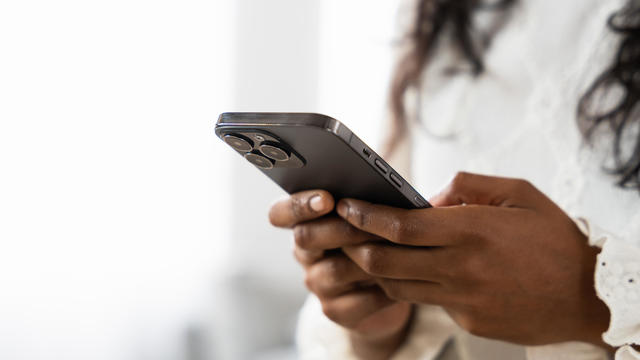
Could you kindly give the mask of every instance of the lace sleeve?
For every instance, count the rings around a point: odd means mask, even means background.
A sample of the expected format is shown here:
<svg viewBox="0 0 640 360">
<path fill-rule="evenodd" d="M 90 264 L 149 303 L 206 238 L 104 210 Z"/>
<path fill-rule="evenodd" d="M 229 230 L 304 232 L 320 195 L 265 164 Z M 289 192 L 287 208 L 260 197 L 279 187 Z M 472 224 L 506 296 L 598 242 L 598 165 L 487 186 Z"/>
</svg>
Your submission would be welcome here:
<svg viewBox="0 0 640 360">
<path fill-rule="evenodd" d="M 315 296 L 310 295 L 300 313 L 296 339 L 299 358 L 305 360 L 326 360 L 330 359 L 353 360 L 358 359 L 352 352 L 347 330 L 329 320 L 322 312 L 320 303 Z M 441 308 L 434 306 L 418 306 L 414 325 L 406 342 L 391 359 L 396 360 L 434 360 L 457 327 Z"/>
<path fill-rule="evenodd" d="M 615 347 L 620 347 L 616 353 L 616 360 L 640 360 L 640 353 L 633 349 L 632 344 L 640 344 L 640 248 L 623 241 L 615 236 L 600 229 L 586 219 L 577 219 L 577 223 L 583 233 L 588 236 L 589 244 L 602 249 L 597 259 L 595 275 L 595 286 L 598 297 L 608 306 L 611 316 L 609 329 L 603 334 L 603 341 Z"/>
<path fill-rule="evenodd" d="M 357 358 L 352 352 L 347 331 L 343 328 L 329 319 L 323 314 L 320 302 L 314 295 L 309 295 L 299 314 L 298 324 L 296 334 L 296 342 L 298 353 L 298 358 L 302 360 L 318 360 L 333 359 L 356 360 Z"/>
<path fill-rule="evenodd" d="M 440 306 L 426 305 L 418 305 L 416 311 L 414 322 L 408 338 L 404 344 L 392 358 L 392 360 L 411 360 L 409 359 L 430 360 L 440 358 L 440 354 L 443 348 L 458 329 L 459 329 L 448 314 Z"/>
</svg>

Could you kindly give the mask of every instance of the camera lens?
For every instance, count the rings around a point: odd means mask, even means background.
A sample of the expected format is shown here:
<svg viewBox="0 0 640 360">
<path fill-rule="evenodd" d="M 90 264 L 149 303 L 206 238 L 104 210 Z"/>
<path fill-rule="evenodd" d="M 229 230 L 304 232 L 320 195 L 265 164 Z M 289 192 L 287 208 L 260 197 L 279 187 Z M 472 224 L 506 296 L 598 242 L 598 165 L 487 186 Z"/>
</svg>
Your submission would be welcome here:
<svg viewBox="0 0 640 360">
<path fill-rule="evenodd" d="M 265 169 L 272 169 L 274 164 L 273 160 L 261 155 L 253 153 L 248 153 L 245 155 L 245 159 L 254 165 L 260 168 Z"/>
<path fill-rule="evenodd" d="M 253 144 L 251 140 L 243 136 L 239 135 L 224 135 L 224 141 L 232 147 L 238 151 L 243 152 L 247 152 L 253 150 Z"/>
<path fill-rule="evenodd" d="M 263 143 L 259 148 L 262 153 L 268 157 L 277 161 L 287 161 L 290 157 L 290 153 L 286 150 L 285 150 L 273 143 Z"/>
</svg>

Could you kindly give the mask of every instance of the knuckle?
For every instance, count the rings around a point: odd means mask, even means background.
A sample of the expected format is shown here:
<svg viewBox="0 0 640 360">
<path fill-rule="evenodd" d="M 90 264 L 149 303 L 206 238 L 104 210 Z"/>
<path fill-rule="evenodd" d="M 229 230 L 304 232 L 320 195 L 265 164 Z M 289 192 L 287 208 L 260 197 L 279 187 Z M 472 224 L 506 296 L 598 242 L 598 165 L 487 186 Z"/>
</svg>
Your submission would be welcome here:
<svg viewBox="0 0 640 360">
<path fill-rule="evenodd" d="M 342 225 L 343 233 L 346 239 L 349 239 L 350 243 L 355 243 L 355 241 L 360 233 L 360 230 L 359 230 L 355 227 L 345 221 L 342 221 Z"/>
<path fill-rule="evenodd" d="M 362 267 L 365 272 L 371 275 L 382 275 L 385 271 L 386 267 L 385 260 L 386 252 L 383 247 L 374 245 L 364 245 L 362 248 Z"/>
<path fill-rule="evenodd" d="M 397 243 L 403 243 L 410 235 L 410 230 L 407 222 L 400 218 L 396 216 L 391 216 L 389 224 L 390 228 L 389 231 L 391 239 L 388 239 Z"/>
<path fill-rule="evenodd" d="M 437 280 L 444 286 L 449 287 L 454 286 L 461 283 L 461 279 L 465 276 L 466 272 L 466 268 L 462 266 L 444 266 L 437 269 Z"/>
<path fill-rule="evenodd" d="M 294 258 L 298 263 L 302 265 L 304 263 L 299 255 L 299 251 L 297 246 L 293 246 L 295 247 L 291 250 L 291 252 Z"/>
<path fill-rule="evenodd" d="M 468 332 L 474 335 L 478 336 L 481 332 L 481 326 L 474 316 L 464 313 L 466 314 L 458 314 L 455 319 L 459 326 Z"/>
<path fill-rule="evenodd" d="M 272 207 L 272 209 L 269 210 L 268 217 L 269 223 L 273 226 L 277 226 L 278 224 L 277 218 L 275 212 Z"/>
<path fill-rule="evenodd" d="M 485 281 L 479 278 L 475 274 L 471 275 L 464 274 L 466 275 L 457 276 L 456 278 L 452 278 L 445 280 L 445 287 L 450 293 L 455 294 L 453 299 L 457 299 L 457 303 L 464 302 L 471 302 L 471 300 L 461 300 L 456 297 L 463 296 L 469 296 L 468 293 L 479 291 L 486 285 Z M 464 288 L 467 293 L 465 294 L 460 294 L 459 288 Z"/>
<path fill-rule="evenodd" d="M 291 212 L 294 218 L 299 220 L 304 219 L 308 211 L 307 210 L 307 204 L 306 199 L 304 199 L 300 196 L 292 196 L 291 199 L 291 204 L 290 206 Z"/>
<path fill-rule="evenodd" d="M 315 290 L 314 284 L 315 286 L 315 280 L 313 274 L 309 271 L 307 271 L 304 276 L 304 283 L 306 288 L 310 291 L 315 293 L 314 288 Z"/>
<path fill-rule="evenodd" d="M 362 205 L 358 207 L 349 207 L 348 214 L 347 218 L 358 228 L 366 227 L 369 223 L 369 218 L 370 218 L 368 209 Z"/>
<path fill-rule="evenodd" d="M 344 272 L 344 267 L 341 261 L 337 259 L 328 259 L 325 263 L 324 273 L 323 276 L 329 284 L 335 284 L 339 282 Z"/>
<path fill-rule="evenodd" d="M 474 319 L 471 319 L 468 324 L 468 326 L 467 331 L 473 335 L 476 336 L 480 337 L 484 337 L 488 335 L 484 326 L 482 323 Z"/>
<path fill-rule="evenodd" d="M 406 297 L 402 288 L 399 284 L 401 284 L 397 280 L 385 279 L 380 279 L 379 281 L 380 285 L 388 298 L 398 301 L 403 301 Z"/>
<path fill-rule="evenodd" d="M 294 239 L 297 246 L 303 249 L 308 249 L 312 241 L 309 226 L 305 224 L 299 224 L 294 227 Z"/>
<path fill-rule="evenodd" d="M 324 302 L 322 305 L 322 310 L 326 317 L 333 321 L 337 323 L 340 323 L 343 318 L 343 313 L 335 306 L 330 302 Z"/>
<path fill-rule="evenodd" d="M 455 191 L 463 188 L 467 183 L 471 174 L 467 172 L 457 172 L 453 179 L 452 180 L 450 186 L 451 190 L 455 192 Z"/>
<path fill-rule="evenodd" d="M 524 179 L 520 179 L 521 186 L 524 188 L 531 189 L 529 188 L 534 188 L 534 185 L 528 180 Z"/>
<path fill-rule="evenodd" d="M 281 215 L 279 209 L 279 204 L 277 203 L 273 205 L 272 205 L 268 213 L 268 217 L 270 224 L 277 227 L 282 225 Z"/>
<path fill-rule="evenodd" d="M 465 277 L 471 276 L 475 277 L 479 275 L 484 271 L 481 259 L 476 256 L 464 256 L 464 261 L 460 262 L 461 265 L 460 270 L 462 270 L 463 274 L 457 274 Z"/>
<path fill-rule="evenodd" d="M 512 190 L 516 193 L 524 193 L 529 191 L 533 188 L 534 188 L 532 184 L 527 180 L 523 179 L 514 179 L 512 183 Z"/>
</svg>

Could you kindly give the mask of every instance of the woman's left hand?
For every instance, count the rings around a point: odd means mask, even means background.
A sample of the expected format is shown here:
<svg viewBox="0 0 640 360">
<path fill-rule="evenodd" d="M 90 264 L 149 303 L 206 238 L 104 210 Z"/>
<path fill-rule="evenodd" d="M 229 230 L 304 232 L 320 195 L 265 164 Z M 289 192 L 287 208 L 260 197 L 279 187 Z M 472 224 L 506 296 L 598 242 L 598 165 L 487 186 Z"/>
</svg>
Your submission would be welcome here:
<svg viewBox="0 0 640 360">
<path fill-rule="evenodd" d="M 546 344 L 564 341 L 582 341 L 604 346 L 600 336 L 608 326 L 609 312 L 605 304 L 597 298 L 594 288 L 594 270 L 598 249 L 589 246 L 585 237 L 570 218 L 548 198 L 526 181 L 462 173 L 457 175 L 447 189 L 431 200 L 434 208 L 415 210 L 405 210 L 349 199 L 340 200 L 337 208 L 339 215 L 359 229 L 377 235 L 390 241 L 376 241 L 343 247 L 344 252 L 369 274 L 375 277 L 388 296 L 401 301 L 441 305 L 461 327 L 476 335 L 528 345 Z"/>
</svg>

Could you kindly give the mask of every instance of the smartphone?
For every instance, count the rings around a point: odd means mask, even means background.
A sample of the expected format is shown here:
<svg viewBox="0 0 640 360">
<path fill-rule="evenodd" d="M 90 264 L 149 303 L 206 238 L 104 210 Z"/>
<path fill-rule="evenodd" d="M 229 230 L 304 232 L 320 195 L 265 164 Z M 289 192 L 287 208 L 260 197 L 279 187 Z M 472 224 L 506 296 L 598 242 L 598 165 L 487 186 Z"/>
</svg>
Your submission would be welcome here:
<svg viewBox="0 0 640 360">
<path fill-rule="evenodd" d="M 431 207 L 429 203 L 404 179 L 386 162 L 342 123 L 328 116 L 310 113 L 249 113 L 232 112 L 221 114 L 215 126 L 216 135 L 238 153 L 286 191 L 290 194 L 305 190 L 322 189 L 331 193 L 337 200 L 343 198 L 354 198 L 395 207 L 410 209 Z"/>
</svg>

